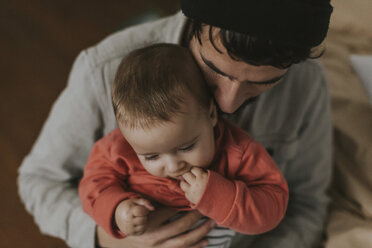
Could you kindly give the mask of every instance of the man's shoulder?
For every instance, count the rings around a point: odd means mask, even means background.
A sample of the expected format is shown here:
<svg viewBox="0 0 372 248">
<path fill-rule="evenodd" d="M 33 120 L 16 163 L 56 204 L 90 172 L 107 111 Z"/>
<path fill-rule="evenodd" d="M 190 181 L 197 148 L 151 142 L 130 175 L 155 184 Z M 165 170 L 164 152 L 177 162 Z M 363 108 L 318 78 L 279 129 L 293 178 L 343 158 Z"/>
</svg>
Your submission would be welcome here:
<svg viewBox="0 0 372 248">
<path fill-rule="evenodd" d="M 322 71 L 323 69 L 322 65 L 321 64 L 318 60 L 314 59 L 306 59 L 306 60 L 300 63 L 294 65 L 291 67 L 299 69 L 300 67 L 303 70 L 309 70 Z"/>
<path fill-rule="evenodd" d="M 309 59 L 305 61 L 291 66 L 285 76 L 279 84 L 275 87 L 271 91 L 267 92 L 267 97 L 262 97 L 269 101 L 273 101 L 285 103 L 292 105 L 296 102 L 299 104 L 304 104 L 308 101 L 315 98 L 319 95 L 320 91 L 327 90 L 326 79 L 323 67 L 317 60 Z"/>
<path fill-rule="evenodd" d="M 103 67 L 110 62 L 119 60 L 132 50 L 156 43 L 177 43 L 181 34 L 180 33 L 185 22 L 185 17 L 180 13 L 154 21 L 140 24 L 120 30 L 110 35 L 95 45 L 85 50 L 84 52 L 89 58 L 92 67 Z"/>
<path fill-rule="evenodd" d="M 308 59 L 298 64 L 293 65 L 288 71 L 288 77 L 286 77 L 287 81 L 291 80 L 294 83 L 301 84 L 302 88 L 304 86 L 310 88 L 314 88 L 314 86 L 320 83 L 324 83 L 324 79 L 325 75 L 323 67 L 320 63 L 319 61 L 312 59 Z"/>
<path fill-rule="evenodd" d="M 238 125 L 248 131 L 253 138 L 261 143 L 266 147 L 274 146 L 274 142 L 283 146 L 283 142 L 290 143 L 295 140 L 307 121 L 308 114 L 313 112 L 320 108 L 325 108 L 327 103 L 324 99 L 328 96 L 327 83 L 322 66 L 316 60 L 308 60 L 291 66 L 284 77 L 275 87 L 259 96 L 256 102 L 248 105 L 234 116 Z"/>
<path fill-rule="evenodd" d="M 71 70 L 69 82 L 82 90 L 77 93 L 86 100 L 86 96 L 92 96 L 97 100 L 104 115 L 110 115 L 105 117 L 112 119 L 112 115 L 110 95 L 110 89 L 118 67 L 123 57 L 130 52 L 136 49 L 150 44 L 159 43 L 175 43 L 179 42 L 180 38 L 186 19 L 181 13 L 154 21 L 129 27 L 119 31 L 109 36 L 97 44 L 89 48 L 82 51 L 76 59 Z"/>
</svg>

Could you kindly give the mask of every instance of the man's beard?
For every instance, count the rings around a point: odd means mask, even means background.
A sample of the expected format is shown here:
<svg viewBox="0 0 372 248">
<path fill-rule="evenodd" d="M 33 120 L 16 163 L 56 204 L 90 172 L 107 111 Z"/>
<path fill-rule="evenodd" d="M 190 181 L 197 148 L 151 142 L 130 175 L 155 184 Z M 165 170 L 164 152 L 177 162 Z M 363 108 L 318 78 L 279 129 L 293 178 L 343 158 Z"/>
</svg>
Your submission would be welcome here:
<svg viewBox="0 0 372 248">
<path fill-rule="evenodd" d="M 226 113 L 221 110 L 216 102 L 215 103 L 217 107 L 217 110 L 219 114 L 222 114 L 226 116 L 233 115 L 240 112 L 241 111 L 247 107 L 247 106 L 252 104 L 258 100 L 259 96 L 259 95 L 252 97 L 248 99 L 232 113 Z"/>
</svg>

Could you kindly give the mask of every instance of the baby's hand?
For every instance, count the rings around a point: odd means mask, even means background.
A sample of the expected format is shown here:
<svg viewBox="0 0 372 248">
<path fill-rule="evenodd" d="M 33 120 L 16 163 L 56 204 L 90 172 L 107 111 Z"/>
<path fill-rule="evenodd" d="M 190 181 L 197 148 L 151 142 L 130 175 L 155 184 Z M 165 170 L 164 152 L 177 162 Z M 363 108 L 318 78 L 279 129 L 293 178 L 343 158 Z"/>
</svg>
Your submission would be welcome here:
<svg viewBox="0 0 372 248">
<path fill-rule="evenodd" d="M 180 184 L 181 189 L 185 192 L 186 197 L 191 203 L 196 204 L 198 203 L 203 193 L 206 186 L 208 177 L 208 173 L 206 172 L 202 169 L 198 167 L 193 167 L 190 172 L 185 173 L 182 177 L 186 180 L 185 181 L 181 181 Z"/>
<path fill-rule="evenodd" d="M 130 199 L 127 199 L 121 202 L 117 207 L 115 211 L 115 218 L 116 224 L 120 230 L 122 232 L 128 236 L 131 235 L 140 235 L 145 231 L 148 217 L 149 211 L 153 211 L 155 209 L 153 205 L 147 200 L 142 198 L 134 198 Z"/>
</svg>

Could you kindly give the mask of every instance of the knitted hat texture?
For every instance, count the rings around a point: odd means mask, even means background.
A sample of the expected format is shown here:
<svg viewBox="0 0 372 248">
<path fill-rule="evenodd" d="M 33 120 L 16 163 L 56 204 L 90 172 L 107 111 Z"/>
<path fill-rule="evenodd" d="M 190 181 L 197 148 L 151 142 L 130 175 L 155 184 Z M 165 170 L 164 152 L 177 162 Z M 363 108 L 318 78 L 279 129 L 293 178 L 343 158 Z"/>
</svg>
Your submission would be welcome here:
<svg viewBox="0 0 372 248">
<path fill-rule="evenodd" d="M 330 18 L 333 8 L 330 3 L 330 0 L 180 0 L 182 12 L 188 17 L 209 25 L 261 38 L 284 43 L 292 44 L 303 47 L 313 47 L 319 45 L 325 38 L 328 30 Z"/>
</svg>

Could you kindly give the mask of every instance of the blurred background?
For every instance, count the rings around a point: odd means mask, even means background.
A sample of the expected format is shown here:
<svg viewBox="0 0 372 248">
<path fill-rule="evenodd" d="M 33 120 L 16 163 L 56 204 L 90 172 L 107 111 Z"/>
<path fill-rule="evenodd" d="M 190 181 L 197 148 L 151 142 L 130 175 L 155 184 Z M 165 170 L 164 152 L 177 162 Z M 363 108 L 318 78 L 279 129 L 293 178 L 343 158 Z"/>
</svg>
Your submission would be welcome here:
<svg viewBox="0 0 372 248">
<path fill-rule="evenodd" d="M 61 248 L 68 247 L 60 240 L 42 235 L 31 217 L 25 210 L 18 196 L 16 181 L 18 167 L 36 139 L 53 103 L 65 86 L 72 63 L 80 51 L 95 44 L 110 34 L 131 24 L 148 20 L 175 13 L 178 9 L 178 0 L 82 0 L 78 1 L 66 0 L 47 1 L 43 0 L 6 0 L 1 2 L 0 11 L 0 70 L 1 74 L 0 93 L 0 199 L 4 199 L 0 205 L 0 248 L 35 248 L 46 247 Z M 321 60 L 325 67 L 332 99 L 332 113 L 334 122 L 336 158 L 348 158 L 335 160 L 335 181 L 332 187 L 332 205 L 326 233 L 328 237 L 326 248 L 372 248 L 372 175 L 371 171 L 372 157 L 372 105 L 350 61 L 350 54 L 372 55 L 372 0 L 331 0 L 334 8 L 330 29 L 326 42 L 326 52 Z M 362 197 L 354 192 L 367 192 Z M 344 149 L 348 143 L 352 149 Z"/>
</svg>

